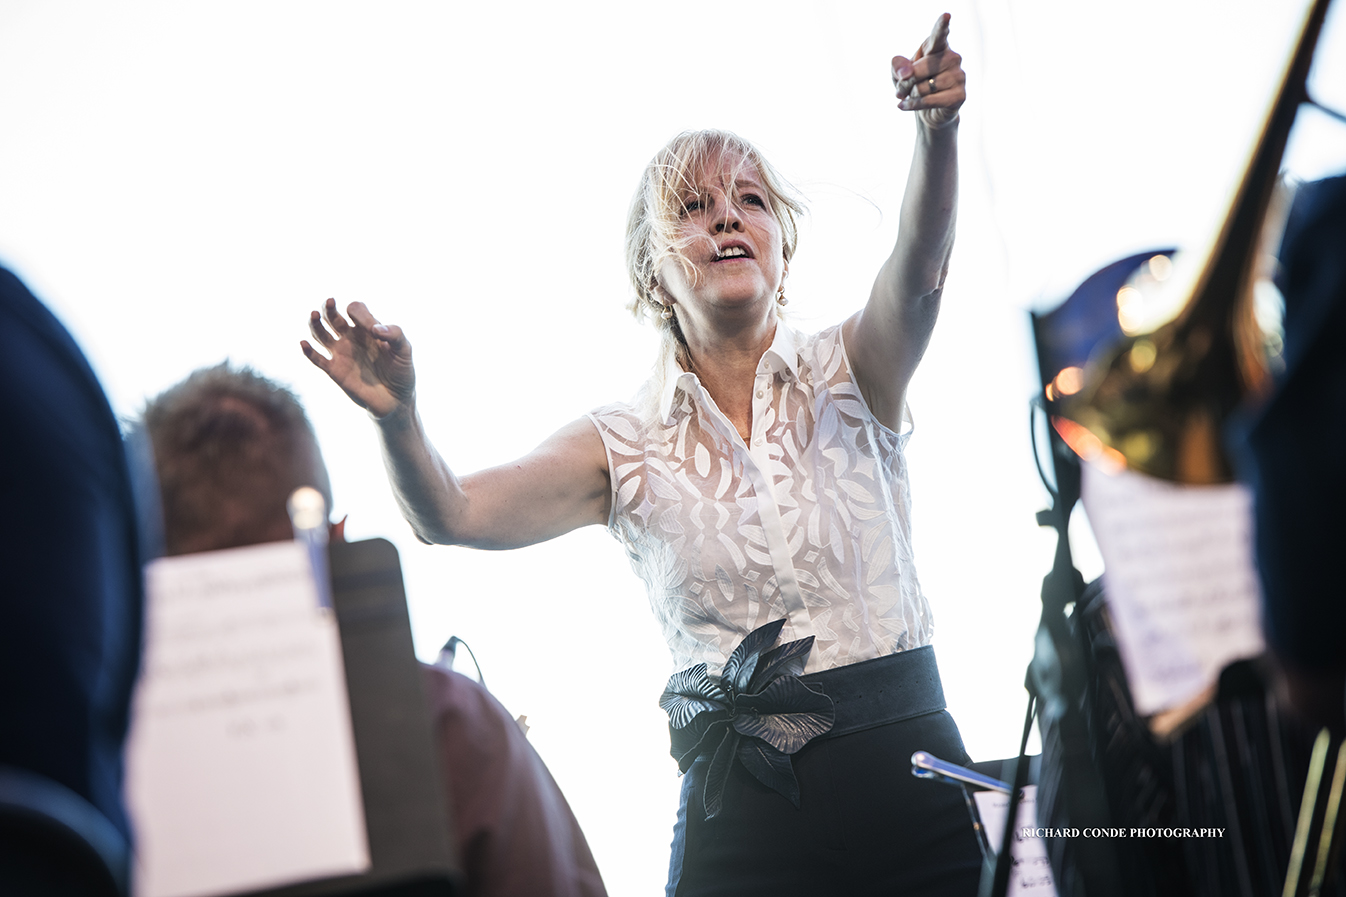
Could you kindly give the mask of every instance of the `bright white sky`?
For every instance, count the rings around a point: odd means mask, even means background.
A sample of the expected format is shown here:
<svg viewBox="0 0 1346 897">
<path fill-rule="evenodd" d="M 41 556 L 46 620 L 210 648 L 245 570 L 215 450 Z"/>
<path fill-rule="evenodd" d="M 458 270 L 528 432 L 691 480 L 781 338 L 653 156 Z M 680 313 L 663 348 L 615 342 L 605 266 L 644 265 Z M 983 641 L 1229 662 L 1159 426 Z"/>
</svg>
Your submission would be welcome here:
<svg viewBox="0 0 1346 897">
<path fill-rule="evenodd" d="M 788 287 L 794 326 L 816 330 L 858 309 L 894 237 L 914 126 L 895 106 L 887 68 L 892 54 L 910 55 L 946 8 L 968 75 L 959 235 L 939 328 L 910 392 L 917 432 L 910 446 L 919 575 L 934 608 L 946 694 L 974 758 L 1013 755 L 1025 702 L 1022 683 L 1053 543 L 1032 518 L 1045 501 L 1027 446 L 1027 400 L 1035 386 L 1024 308 L 1050 304 L 1100 265 L 1140 248 L 1200 244 L 1238 174 L 1301 16 L 1302 3 L 1218 0 L 867 2 L 603 3 L 96 3 L 2 0 L 0 14 L 0 255 L 69 324 L 122 415 L 200 366 L 232 358 L 295 388 L 311 412 L 352 538 L 389 537 L 401 550 L 419 655 L 429 659 L 451 633 L 471 643 L 498 698 L 533 725 L 530 737 L 567 793 L 615 895 L 656 894 L 664 879 L 678 784 L 657 697 L 670 670 L 667 652 L 619 545 L 598 527 L 510 555 L 425 547 L 413 540 L 389 496 L 370 423 L 298 353 L 308 311 L 327 297 L 365 301 L 385 320 L 403 324 L 416 347 L 422 413 L 445 458 L 464 472 L 513 458 L 589 408 L 631 395 L 652 366 L 654 338 L 626 316 L 622 234 L 627 203 L 645 161 L 682 128 L 727 127 L 753 140 L 812 201 Z M 1305 112 L 1286 162 L 1301 178 L 1346 169 L 1346 126 Z M 1339 7 L 1320 48 L 1314 92 L 1346 110 L 1346 16 Z M 1084 527 L 1076 541 L 1083 573 L 1096 576 L 1100 565 Z"/>
</svg>

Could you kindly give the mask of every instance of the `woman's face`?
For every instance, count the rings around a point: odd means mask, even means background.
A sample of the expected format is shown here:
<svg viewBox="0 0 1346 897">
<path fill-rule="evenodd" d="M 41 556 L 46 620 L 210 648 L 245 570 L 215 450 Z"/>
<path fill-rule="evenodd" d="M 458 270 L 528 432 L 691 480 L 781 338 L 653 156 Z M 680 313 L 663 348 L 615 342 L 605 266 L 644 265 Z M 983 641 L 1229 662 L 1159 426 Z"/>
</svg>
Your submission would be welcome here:
<svg viewBox="0 0 1346 897">
<path fill-rule="evenodd" d="M 684 332 L 713 322 L 716 316 L 737 316 L 770 308 L 785 275 L 781 226 L 770 209 L 767 191 L 755 167 L 727 153 L 698 173 L 680 197 L 684 209 L 676 235 L 691 271 L 676 258 L 666 259 L 660 267 L 659 282 L 673 304 Z"/>
</svg>

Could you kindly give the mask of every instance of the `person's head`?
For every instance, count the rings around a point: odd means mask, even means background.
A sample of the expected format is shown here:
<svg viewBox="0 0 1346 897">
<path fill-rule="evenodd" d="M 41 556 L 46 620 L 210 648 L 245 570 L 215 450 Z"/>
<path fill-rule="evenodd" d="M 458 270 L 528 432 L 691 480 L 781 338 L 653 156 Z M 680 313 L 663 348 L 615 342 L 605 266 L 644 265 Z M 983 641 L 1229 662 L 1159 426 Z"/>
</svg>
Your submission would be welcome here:
<svg viewBox="0 0 1346 897">
<path fill-rule="evenodd" d="M 780 259 L 771 259 L 771 274 L 781 278 L 796 249 L 798 233 L 796 219 L 804 210 L 796 193 L 751 143 L 729 132 L 716 130 L 682 132 L 657 153 L 646 168 L 632 202 L 626 232 L 627 266 L 635 296 L 630 306 L 638 318 L 651 317 L 670 344 L 683 341 L 678 315 L 670 290 L 697 286 L 705 264 L 714 260 L 718 242 L 712 234 L 718 228 L 723 231 L 736 226 L 730 218 L 741 212 L 750 218 L 759 210 L 775 233 Z M 773 295 L 781 284 L 771 283 L 768 288 Z M 664 309 L 669 308 L 673 316 L 664 318 Z"/>
<path fill-rule="evenodd" d="M 290 539 L 293 534 L 286 503 L 293 490 L 305 485 L 318 489 L 331 509 L 330 483 L 313 430 L 295 394 L 248 368 L 234 369 L 227 363 L 198 370 L 145 405 L 140 421 L 151 441 L 161 490 L 166 554 L 175 555 Z"/>
</svg>

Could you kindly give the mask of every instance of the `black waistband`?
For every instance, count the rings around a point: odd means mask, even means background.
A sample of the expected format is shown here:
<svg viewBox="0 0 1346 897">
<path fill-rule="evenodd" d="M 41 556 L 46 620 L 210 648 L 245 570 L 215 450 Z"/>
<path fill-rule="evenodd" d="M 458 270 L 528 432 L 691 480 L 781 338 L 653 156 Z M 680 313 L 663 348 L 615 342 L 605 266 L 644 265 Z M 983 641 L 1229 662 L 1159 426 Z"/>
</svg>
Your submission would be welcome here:
<svg viewBox="0 0 1346 897">
<path fill-rule="evenodd" d="M 946 704 L 932 646 L 926 646 L 801 676 L 801 682 L 820 688 L 835 704 L 835 724 L 822 738 L 833 738 L 943 710 Z"/>
</svg>

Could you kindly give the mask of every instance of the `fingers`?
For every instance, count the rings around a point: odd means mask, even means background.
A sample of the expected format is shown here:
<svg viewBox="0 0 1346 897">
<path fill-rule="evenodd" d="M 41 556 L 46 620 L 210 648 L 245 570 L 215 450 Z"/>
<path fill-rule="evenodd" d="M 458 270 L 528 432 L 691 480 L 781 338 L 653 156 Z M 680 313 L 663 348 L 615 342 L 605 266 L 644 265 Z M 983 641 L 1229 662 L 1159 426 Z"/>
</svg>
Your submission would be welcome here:
<svg viewBox="0 0 1346 897">
<path fill-rule="evenodd" d="M 908 94 L 899 101 L 899 108 L 905 111 L 921 109 L 953 107 L 959 107 L 966 100 L 965 75 L 960 69 L 949 72 L 945 72 L 927 80 L 916 82 Z"/>
<path fill-rule="evenodd" d="M 965 76 L 961 67 L 961 56 L 954 51 L 947 49 L 914 61 L 908 61 L 899 56 L 893 59 L 893 79 L 897 96 L 901 101 L 913 95 L 927 96 L 936 90 L 941 90 L 965 83 Z M 933 78 L 937 85 L 932 89 L 930 82 Z"/>
<path fill-rule="evenodd" d="M 905 98 L 911 91 L 910 82 L 904 86 L 903 82 L 926 81 L 940 71 L 950 67 L 945 54 L 949 53 L 948 38 L 951 15 L 945 12 L 936 21 L 931 33 L 910 59 L 899 56 L 892 58 L 893 78 L 898 90 L 898 98 Z M 960 63 L 961 58 L 954 55 Z"/>
<path fill-rule="evenodd" d="M 338 362 L 340 356 L 349 361 L 353 349 L 356 357 L 367 359 L 370 363 L 384 352 L 390 350 L 401 362 L 410 363 L 410 346 L 400 327 L 379 323 L 362 302 L 354 302 L 349 305 L 345 316 L 337 309 L 335 300 L 330 298 L 322 305 L 322 311 L 312 311 L 309 318 L 309 329 L 315 343 L 326 351 L 326 355 L 307 341 L 301 341 L 300 346 L 303 353 L 314 365 L 335 379 L 333 364 Z"/>
<path fill-rule="evenodd" d="M 309 323 L 310 331 L 319 344 L 330 350 L 335 343 L 342 339 L 358 338 L 361 331 L 369 332 L 380 340 L 396 342 L 405 341 L 400 328 L 394 325 L 383 325 L 374 317 L 365 304 L 357 301 L 350 304 L 347 309 L 349 320 L 338 310 L 334 299 L 330 298 L 323 305 L 322 313 L 315 311 L 311 313 Z"/>
<path fill-rule="evenodd" d="M 312 335 L 317 342 L 325 348 L 330 350 L 337 338 L 331 334 L 323 324 L 319 311 L 314 311 L 310 313 L 309 328 Z"/>
<path fill-rule="evenodd" d="M 899 109 L 906 111 L 933 110 L 951 110 L 942 115 L 927 119 L 927 123 L 942 127 L 956 119 L 958 110 L 966 100 L 966 92 L 964 86 L 960 84 L 954 87 L 939 90 L 931 94 L 923 96 L 912 94 L 898 103 Z"/>
</svg>

